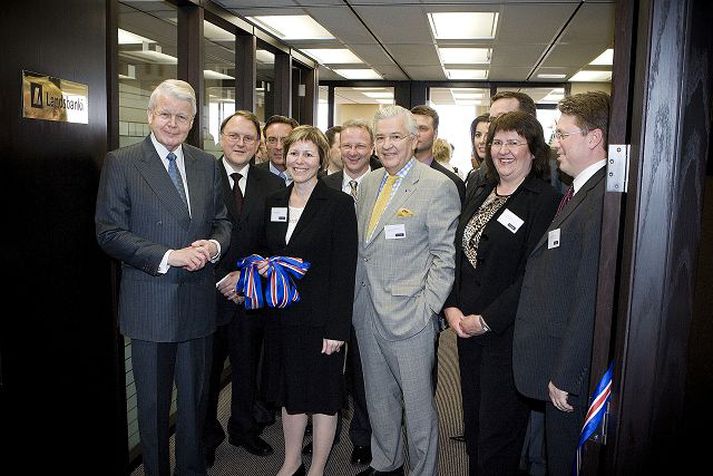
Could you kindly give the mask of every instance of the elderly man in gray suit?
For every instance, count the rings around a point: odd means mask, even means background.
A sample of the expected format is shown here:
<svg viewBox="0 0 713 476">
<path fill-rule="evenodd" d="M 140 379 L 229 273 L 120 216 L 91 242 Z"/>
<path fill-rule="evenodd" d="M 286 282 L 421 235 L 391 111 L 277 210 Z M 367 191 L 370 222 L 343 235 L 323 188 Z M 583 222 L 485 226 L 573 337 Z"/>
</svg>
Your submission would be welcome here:
<svg viewBox="0 0 713 476">
<path fill-rule="evenodd" d="M 216 328 L 214 264 L 230 243 L 231 225 L 222 195 L 221 172 L 213 156 L 184 143 L 197 110 L 194 89 L 184 81 L 166 80 L 154 90 L 149 100 L 148 121 L 151 133 L 143 142 L 107 153 L 99 186 L 95 221 L 98 242 L 107 254 L 121 261 L 122 273 L 118 307 L 120 332 L 132 342 L 132 363 L 137 393 L 138 419 L 145 473 L 149 475 L 169 475 L 169 413 L 174 379 L 177 389 L 176 455 L 176 475 L 206 475 L 204 459 L 200 446 L 211 357 L 212 335 Z"/>
<path fill-rule="evenodd" d="M 360 185 L 357 212 L 359 232 L 359 248 L 353 321 L 360 347 L 369 417 L 372 427 L 372 465 L 359 475 L 403 475 L 404 444 L 402 436 L 403 415 L 408 435 L 411 474 L 429 476 L 437 474 L 438 428 L 431 371 L 434 360 L 434 340 L 437 335 L 437 316 L 452 286 L 454 278 L 454 238 L 460 206 L 459 191 L 448 177 L 418 162 L 413 156 L 417 133 L 416 122 L 409 111 L 399 106 L 385 106 L 376 113 L 373 122 L 376 150 L 384 168 L 367 174 Z"/>
</svg>

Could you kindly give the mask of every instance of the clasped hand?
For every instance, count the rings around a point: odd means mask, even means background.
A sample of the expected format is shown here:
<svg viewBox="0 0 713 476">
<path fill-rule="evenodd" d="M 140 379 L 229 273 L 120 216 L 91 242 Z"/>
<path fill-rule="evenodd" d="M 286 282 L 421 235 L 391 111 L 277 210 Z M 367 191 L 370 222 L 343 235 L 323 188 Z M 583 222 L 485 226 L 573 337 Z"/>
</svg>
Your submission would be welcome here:
<svg viewBox="0 0 713 476">
<path fill-rule="evenodd" d="M 240 273 L 241 272 L 237 271 L 230 272 L 224 279 L 223 278 L 217 286 L 218 291 L 227 299 L 237 304 L 241 304 L 245 301 L 245 297 L 237 294 L 236 290 L 237 282 L 239 279 Z"/>
<path fill-rule="evenodd" d="M 455 331 L 459 338 L 468 338 L 484 334 L 487 331 L 482 327 L 480 317 L 474 314 L 464 315 L 460 309 L 455 307 L 450 307 L 443 310 L 450 327 Z"/>
<path fill-rule="evenodd" d="M 168 258 L 168 264 L 173 267 L 180 267 L 189 271 L 197 271 L 203 268 L 206 264 L 217 252 L 215 244 L 207 240 L 197 240 L 187 247 L 173 251 Z"/>
<path fill-rule="evenodd" d="M 340 352 L 341 348 L 345 341 L 334 340 L 323 338 L 323 345 L 321 353 L 328 355 L 330 355 L 335 352 Z"/>
</svg>

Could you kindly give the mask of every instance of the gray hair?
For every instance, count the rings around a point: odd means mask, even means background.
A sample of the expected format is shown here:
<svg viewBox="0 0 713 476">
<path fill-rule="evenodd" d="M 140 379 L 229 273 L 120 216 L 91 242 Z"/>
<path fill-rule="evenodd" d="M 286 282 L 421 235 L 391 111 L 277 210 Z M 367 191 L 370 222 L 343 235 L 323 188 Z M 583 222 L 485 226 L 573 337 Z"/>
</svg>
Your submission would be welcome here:
<svg viewBox="0 0 713 476">
<path fill-rule="evenodd" d="M 374 141 L 374 136 L 373 131 L 371 127 L 368 122 L 362 119 L 351 119 L 342 124 L 342 131 L 348 128 L 352 128 L 365 130 L 368 134 L 373 145 Z"/>
<path fill-rule="evenodd" d="M 159 96 L 169 96 L 178 100 L 190 102 L 193 114 L 195 116 L 197 109 L 195 92 L 193 88 L 189 83 L 182 80 L 174 79 L 165 80 L 155 88 L 150 97 L 148 106 L 148 110 L 153 110 L 158 100 Z"/>
<path fill-rule="evenodd" d="M 375 132 L 378 121 L 395 117 L 402 116 L 404 121 L 404 124 L 409 134 L 416 135 L 418 131 L 417 125 L 412 113 L 409 110 L 397 105 L 382 105 L 373 117 L 372 126 Z"/>
</svg>

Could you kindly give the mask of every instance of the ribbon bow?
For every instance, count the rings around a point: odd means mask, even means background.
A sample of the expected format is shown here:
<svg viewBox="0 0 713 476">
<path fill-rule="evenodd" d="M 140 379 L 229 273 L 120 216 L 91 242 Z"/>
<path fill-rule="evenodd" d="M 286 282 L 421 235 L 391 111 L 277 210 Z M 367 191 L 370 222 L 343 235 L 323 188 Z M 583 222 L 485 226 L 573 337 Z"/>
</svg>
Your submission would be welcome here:
<svg viewBox="0 0 713 476">
<path fill-rule="evenodd" d="M 264 260 L 262 256 L 254 254 L 238 261 L 237 266 L 240 271 L 239 279 L 236 284 L 236 293 L 245 297 L 244 307 L 249 310 L 256 309 L 263 307 L 264 303 L 262 288 L 262 283 L 257 268 L 257 262 Z"/>
<path fill-rule="evenodd" d="M 592 400 L 584 421 L 577 447 L 576 460 L 573 470 L 573 475 L 579 475 L 581 467 L 582 449 L 585 443 L 595 432 L 603 420 L 611 394 L 612 378 L 613 374 L 614 362 L 612 361 L 609 367 L 600 380 L 592 396 Z"/>
<path fill-rule="evenodd" d="M 240 270 L 240 275 L 236 285 L 236 293 L 245 296 L 245 301 L 244 305 L 246 309 L 257 309 L 265 306 L 265 301 L 270 308 L 284 308 L 301 300 L 293 279 L 301 279 L 310 267 L 310 263 L 299 258 L 280 256 L 267 258 L 268 264 L 266 275 L 268 282 L 263 297 L 262 283 L 257 268 L 258 262 L 266 260 L 262 256 L 254 254 L 238 261 L 237 266 Z"/>
</svg>

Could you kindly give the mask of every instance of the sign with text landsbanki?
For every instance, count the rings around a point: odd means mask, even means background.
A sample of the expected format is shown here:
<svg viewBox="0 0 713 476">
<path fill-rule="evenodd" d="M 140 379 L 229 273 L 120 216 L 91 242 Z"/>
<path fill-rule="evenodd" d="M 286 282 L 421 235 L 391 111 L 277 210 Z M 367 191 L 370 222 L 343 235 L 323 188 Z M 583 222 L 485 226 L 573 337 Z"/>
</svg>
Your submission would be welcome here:
<svg viewBox="0 0 713 476">
<path fill-rule="evenodd" d="M 23 117 L 27 118 L 63 122 L 88 124 L 88 86 L 84 84 L 23 70 Z"/>
</svg>

